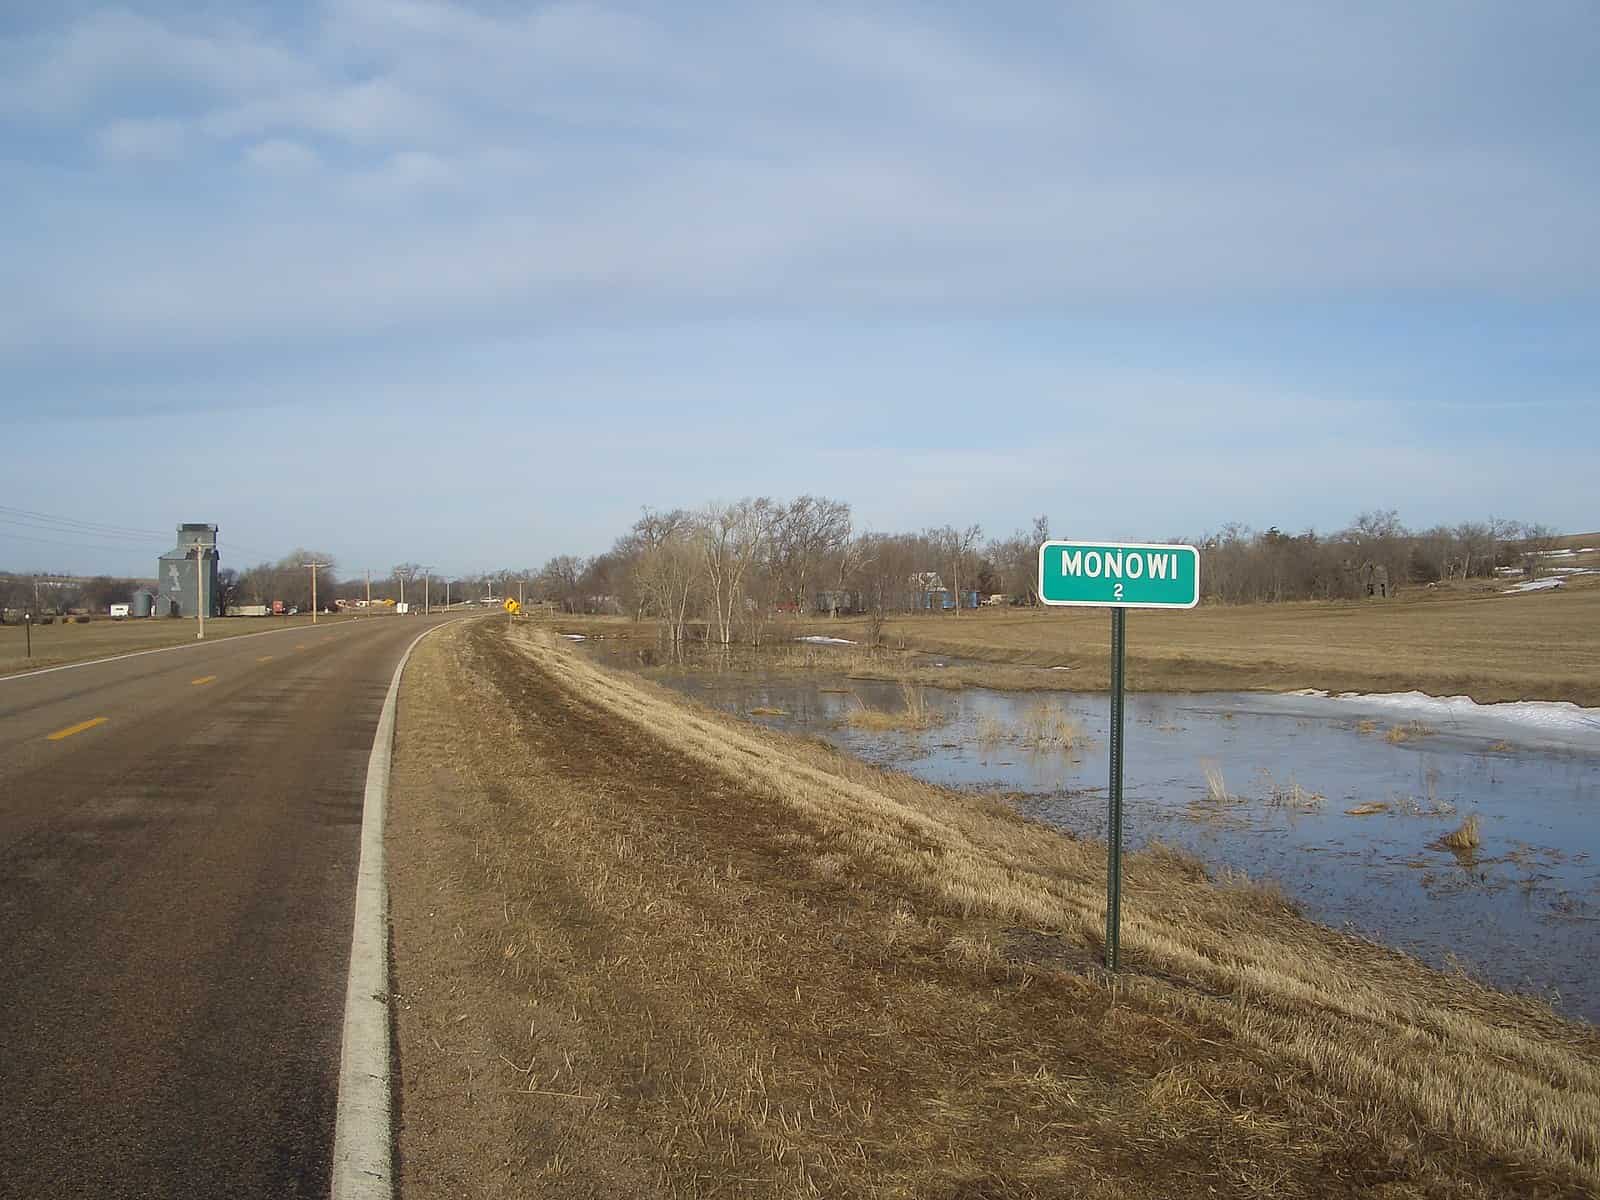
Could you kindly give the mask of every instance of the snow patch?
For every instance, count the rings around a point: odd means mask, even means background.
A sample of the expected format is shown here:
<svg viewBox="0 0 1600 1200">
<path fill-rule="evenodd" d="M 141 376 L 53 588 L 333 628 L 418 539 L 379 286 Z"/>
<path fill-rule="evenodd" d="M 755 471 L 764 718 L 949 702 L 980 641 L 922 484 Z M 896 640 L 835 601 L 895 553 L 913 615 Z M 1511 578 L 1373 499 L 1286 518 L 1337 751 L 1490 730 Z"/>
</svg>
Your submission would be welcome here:
<svg viewBox="0 0 1600 1200">
<path fill-rule="evenodd" d="M 563 637 L 569 640 L 580 641 L 587 640 L 586 635 L 566 633 L 561 635 Z"/>
<path fill-rule="evenodd" d="M 795 640 L 799 642 L 826 645 L 855 645 L 856 643 L 847 639 L 818 635 L 799 636 Z"/>
<path fill-rule="evenodd" d="M 1403 719 L 1419 720 L 1439 728 L 1451 726 L 1455 732 L 1492 734 L 1501 730 L 1547 735 L 1562 740 L 1600 746 L 1600 708 L 1587 708 L 1566 701 L 1517 701 L 1481 704 L 1466 696 L 1436 697 L 1419 692 L 1381 694 L 1343 693 L 1334 695 L 1322 690 L 1302 689 L 1289 695 L 1324 699 Z"/>
<path fill-rule="evenodd" d="M 1514 594 L 1563 588 L 1566 582 L 1561 578 L 1552 578 L 1527 581 L 1502 590 L 1501 594 Z"/>
</svg>

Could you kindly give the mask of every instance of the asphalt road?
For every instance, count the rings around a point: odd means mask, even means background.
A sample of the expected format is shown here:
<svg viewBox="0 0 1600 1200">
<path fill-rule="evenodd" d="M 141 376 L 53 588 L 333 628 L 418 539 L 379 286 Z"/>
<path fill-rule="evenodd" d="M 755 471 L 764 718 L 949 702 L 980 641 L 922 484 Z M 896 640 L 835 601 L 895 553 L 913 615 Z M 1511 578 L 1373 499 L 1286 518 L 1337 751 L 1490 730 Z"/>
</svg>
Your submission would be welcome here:
<svg viewBox="0 0 1600 1200">
<path fill-rule="evenodd" d="M 332 1148 L 341 1025 L 366 765 L 385 691 L 407 643 L 439 618 L 378 617 L 368 621 L 274 632 L 0 682 L 0 1197 L 326 1196 Z"/>
</svg>

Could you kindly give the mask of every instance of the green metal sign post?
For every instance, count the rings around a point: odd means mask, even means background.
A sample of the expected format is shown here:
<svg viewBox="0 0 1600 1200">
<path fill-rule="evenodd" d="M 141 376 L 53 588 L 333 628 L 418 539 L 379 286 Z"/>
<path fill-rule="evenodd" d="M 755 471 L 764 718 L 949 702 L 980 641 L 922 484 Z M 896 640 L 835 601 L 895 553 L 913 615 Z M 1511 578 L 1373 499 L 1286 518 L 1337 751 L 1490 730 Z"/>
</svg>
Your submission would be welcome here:
<svg viewBox="0 0 1600 1200">
<path fill-rule="evenodd" d="M 1194 547 L 1182 545 L 1048 541 L 1040 544 L 1038 596 L 1047 606 L 1112 608 L 1108 827 L 1108 867 L 1105 966 L 1112 971 L 1119 970 L 1121 867 L 1122 850 L 1126 610 L 1130 608 L 1185 609 L 1196 606 L 1199 596 L 1199 554 Z"/>
</svg>

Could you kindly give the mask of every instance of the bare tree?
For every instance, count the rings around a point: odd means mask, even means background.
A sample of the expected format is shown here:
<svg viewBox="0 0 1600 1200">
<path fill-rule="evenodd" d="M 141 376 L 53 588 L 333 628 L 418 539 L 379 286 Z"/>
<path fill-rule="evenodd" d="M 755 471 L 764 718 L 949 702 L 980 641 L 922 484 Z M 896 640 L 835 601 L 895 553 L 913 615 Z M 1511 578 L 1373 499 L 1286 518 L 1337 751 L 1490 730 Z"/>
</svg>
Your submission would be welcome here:
<svg viewBox="0 0 1600 1200">
<path fill-rule="evenodd" d="M 583 610 L 583 580 L 590 567 L 590 559 L 569 555 L 559 555 L 550 558 L 534 577 L 535 595 L 559 603 L 565 612 L 577 612 Z"/>
<path fill-rule="evenodd" d="M 1545 573 L 1550 567 L 1550 551 L 1556 548 L 1559 537 L 1551 527 L 1540 524 L 1528 524 L 1521 529 L 1522 555 L 1525 573 L 1531 577 L 1537 577 Z"/>
<path fill-rule="evenodd" d="M 852 530 L 850 506 L 846 503 L 803 494 L 777 511 L 774 522 L 771 567 L 776 577 L 778 595 L 795 604 L 799 613 L 807 611 L 819 566 L 826 557 L 837 552 L 848 543 Z"/>
<path fill-rule="evenodd" d="M 680 644 L 685 640 L 688 617 L 697 594 L 697 585 L 702 577 L 701 555 L 688 531 L 676 530 L 641 554 L 637 569 L 642 589 L 648 599 L 649 606 L 666 624 L 666 629 L 673 644 Z"/>
<path fill-rule="evenodd" d="M 731 643 L 734 619 L 744 599 L 747 580 L 753 566 L 764 553 L 770 540 L 774 517 L 774 507 L 769 499 L 745 499 L 733 504 L 711 504 L 703 511 L 697 530 L 717 637 L 723 646 Z"/>
<path fill-rule="evenodd" d="M 981 526 L 974 524 L 963 529 L 948 526 L 926 530 L 925 535 L 936 549 L 945 584 L 953 597 L 955 614 L 960 615 L 962 601 L 962 583 L 976 574 L 976 551 L 982 537 Z"/>
</svg>

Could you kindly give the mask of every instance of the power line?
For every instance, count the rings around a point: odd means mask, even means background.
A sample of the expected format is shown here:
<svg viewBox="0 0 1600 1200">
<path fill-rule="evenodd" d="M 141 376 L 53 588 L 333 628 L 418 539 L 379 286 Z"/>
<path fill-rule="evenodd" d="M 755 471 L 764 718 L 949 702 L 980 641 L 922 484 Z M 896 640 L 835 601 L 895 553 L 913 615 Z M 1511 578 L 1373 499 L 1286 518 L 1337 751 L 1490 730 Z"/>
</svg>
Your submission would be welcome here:
<svg viewBox="0 0 1600 1200">
<path fill-rule="evenodd" d="M 0 505 L 0 513 L 25 520 L 31 525 L 49 527 L 61 527 L 63 531 L 126 537 L 134 537 L 164 539 L 168 534 L 151 530 L 83 520 L 76 518 Z"/>
</svg>

